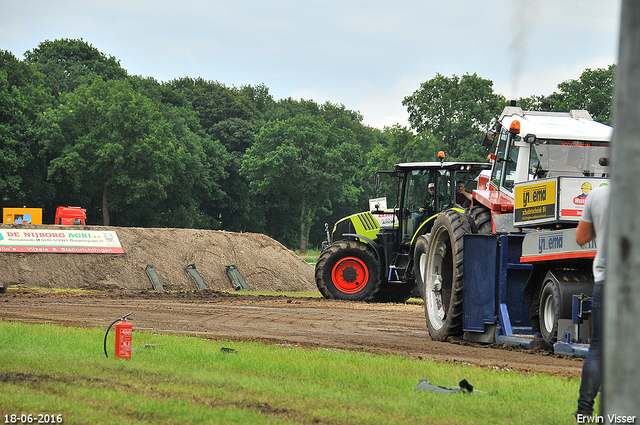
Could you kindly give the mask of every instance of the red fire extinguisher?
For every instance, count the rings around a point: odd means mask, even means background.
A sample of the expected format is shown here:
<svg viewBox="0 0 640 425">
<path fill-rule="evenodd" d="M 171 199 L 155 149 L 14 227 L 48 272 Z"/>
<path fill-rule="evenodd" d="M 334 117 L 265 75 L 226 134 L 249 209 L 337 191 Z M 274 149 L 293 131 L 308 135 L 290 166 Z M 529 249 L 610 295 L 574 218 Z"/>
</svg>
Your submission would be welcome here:
<svg viewBox="0 0 640 425">
<path fill-rule="evenodd" d="M 116 325 L 115 354 L 116 357 L 124 359 L 131 359 L 132 335 L 132 325 L 125 319 L 134 312 L 131 312 L 114 321 L 108 328 L 105 334 L 104 343 L 104 352 L 106 357 L 108 358 L 106 343 L 108 333 L 112 326 L 118 322 L 120 322 Z"/>
</svg>

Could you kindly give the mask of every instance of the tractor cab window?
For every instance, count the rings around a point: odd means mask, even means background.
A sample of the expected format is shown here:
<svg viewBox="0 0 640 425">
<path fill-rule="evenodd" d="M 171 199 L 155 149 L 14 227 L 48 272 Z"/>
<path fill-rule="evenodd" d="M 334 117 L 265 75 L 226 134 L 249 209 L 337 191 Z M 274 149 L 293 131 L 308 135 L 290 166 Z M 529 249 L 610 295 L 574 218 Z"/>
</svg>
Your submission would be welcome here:
<svg viewBox="0 0 640 425">
<path fill-rule="evenodd" d="M 504 131 L 499 134 L 498 147 L 496 151 L 496 156 L 492 173 L 491 181 L 492 185 L 496 187 L 500 187 L 500 183 L 502 178 L 506 152 L 507 150 L 508 133 Z"/>
<path fill-rule="evenodd" d="M 456 171 L 455 177 L 456 187 L 457 189 L 461 184 L 466 192 L 471 193 L 477 188 L 478 184 L 478 180 L 481 170 L 482 169 L 471 169 L 471 167 L 463 167 L 463 169 Z M 470 206 L 471 202 L 467 200 L 469 199 L 463 195 L 458 193 L 458 190 L 456 190 L 456 195 L 455 200 L 459 207 L 465 207 Z"/>
<path fill-rule="evenodd" d="M 506 189 L 510 192 L 514 191 L 515 178 L 517 161 L 519 152 L 519 147 L 515 146 L 512 144 L 509 150 L 508 158 L 504 164 L 504 180 L 501 186 Z M 514 141 L 520 138 L 514 138 Z"/>
<path fill-rule="evenodd" d="M 432 177 L 427 170 L 412 170 L 407 173 L 405 180 L 404 205 L 402 228 L 402 243 L 409 243 L 417 227 L 422 221 L 423 216 L 427 215 L 430 204 L 431 204 L 430 184 L 433 184 Z M 431 188 L 432 193 L 434 188 Z"/>
<path fill-rule="evenodd" d="M 375 198 L 385 198 L 387 202 L 387 210 L 391 212 L 399 207 L 402 188 L 402 175 L 392 171 L 378 171 L 376 174 L 376 185 Z"/>
<path fill-rule="evenodd" d="M 448 170 L 437 170 L 436 194 L 437 192 L 436 208 L 438 212 L 448 208 L 452 206 L 451 178 L 451 172 Z"/>
<path fill-rule="evenodd" d="M 600 165 L 600 159 L 608 156 L 607 150 L 608 146 L 608 142 L 595 142 L 559 140 L 543 140 L 537 139 L 533 146 L 538 162 L 536 175 L 542 177 L 576 176 L 607 177 L 609 172 L 608 167 Z"/>
<path fill-rule="evenodd" d="M 518 154 L 520 149 L 514 143 L 519 140 L 519 136 L 514 137 L 504 129 L 500 135 L 494 168 L 492 175 L 492 185 L 499 188 L 507 190 L 509 192 L 513 192 Z"/>
</svg>

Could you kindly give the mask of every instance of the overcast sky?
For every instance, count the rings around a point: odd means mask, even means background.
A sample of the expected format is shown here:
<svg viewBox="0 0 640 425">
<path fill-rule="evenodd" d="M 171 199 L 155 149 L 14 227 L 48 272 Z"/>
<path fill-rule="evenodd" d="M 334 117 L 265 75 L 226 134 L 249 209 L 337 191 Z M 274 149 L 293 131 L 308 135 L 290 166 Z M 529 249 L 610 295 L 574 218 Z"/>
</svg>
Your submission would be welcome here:
<svg viewBox="0 0 640 425">
<path fill-rule="evenodd" d="M 473 73 L 494 82 L 494 91 L 509 99 L 534 95 L 548 95 L 557 90 L 558 84 L 569 79 L 577 79 L 586 68 L 603 68 L 617 62 L 621 0 L 366 0 L 318 1 L 296 0 L 263 1 L 235 0 L 111 0 L 107 1 L 79 0 L 46 1 L 38 0 L 0 0 L 0 49 L 11 51 L 19 58 L 43 41 L 65 38 L 83 39 L 108 56 L 114 56 L 129 73 L 166 81 L 186 76 L 218 81 L 228 86 L 265 84 L 276 100 L 288 97 L 343 104 L 349 109 L 360 111 L 366 124 L 380 128 L 398 123 L 407 125 L 407 113 L 401 101 L 438 73 L 448 77 Z"/>
</svg>

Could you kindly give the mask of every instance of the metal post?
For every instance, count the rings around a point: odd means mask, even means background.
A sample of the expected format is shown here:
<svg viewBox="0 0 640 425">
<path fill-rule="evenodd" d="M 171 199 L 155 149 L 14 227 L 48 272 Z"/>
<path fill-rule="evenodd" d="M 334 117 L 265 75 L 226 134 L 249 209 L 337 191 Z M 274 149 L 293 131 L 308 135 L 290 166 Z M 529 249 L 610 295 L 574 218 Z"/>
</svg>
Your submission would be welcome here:
<svg viewBox="0 0 640 425">
<path fill-rule="evenodd" d="M 602 417 L 605 423 L 617 423 L 613 415 L 636 417 L 634 423 L 640 423 L 640 118 L 640 3 L 636 0 L 622 0 L 618 68 L 616 72 L 612 118 L 614 130 L 611 152 L 612 168 L 610 217 L 607 250 L 607 274 L 604 293 L 604 361 Z"/>
</svg>

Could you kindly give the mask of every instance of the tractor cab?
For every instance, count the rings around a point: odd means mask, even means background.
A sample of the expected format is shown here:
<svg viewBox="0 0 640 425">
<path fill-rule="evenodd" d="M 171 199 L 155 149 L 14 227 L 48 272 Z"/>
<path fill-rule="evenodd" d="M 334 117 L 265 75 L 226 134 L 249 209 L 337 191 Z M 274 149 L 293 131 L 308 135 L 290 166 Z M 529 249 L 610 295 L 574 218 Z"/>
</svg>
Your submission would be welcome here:
<svg viewBox="0 0 640 425">
<path fill-rule="evenodd" d="M 461 185 L 470 197 L 473 190 L 477 188 L 478 180 L 480 173 L 488 168 L 489 164 L 448 162 L 427 162 L 425 163 L 405 163 L 397 164 L 395 168 L 402 181 L 398 202 L 401 207 L 397 211 L 399 240 L 401 245 L 411 246 L 418 235 L 428 233 L 430 219 L 442 211 L 451 208 L 467 209 L 473 202 L 458 191 L 458 186 Z"/>
<path fill-rule="evenodd" d="M 509 106 L 504 109 L 494 129 L 485 138 L 485 144 L 495 146 L 495 152 L 490 158 L 493 162 L 490 179 L 482 182 L 474 193 L 476 204 L 481 204 L 491 212 L 494 232 L 500 233 L 507 232 L 515 228 L 531 226 L 575 225 L 581 216 L 580 199 L 586 198 L 584 191 L 601 184 L 610 176 L 606 160 L 612 127 L 593 121 L 588 111 L 552 112 L 525 111 L 515 106 Z M 505 214 L 515 214 L 513 218 L 497 216 Z"/>
</svg>

